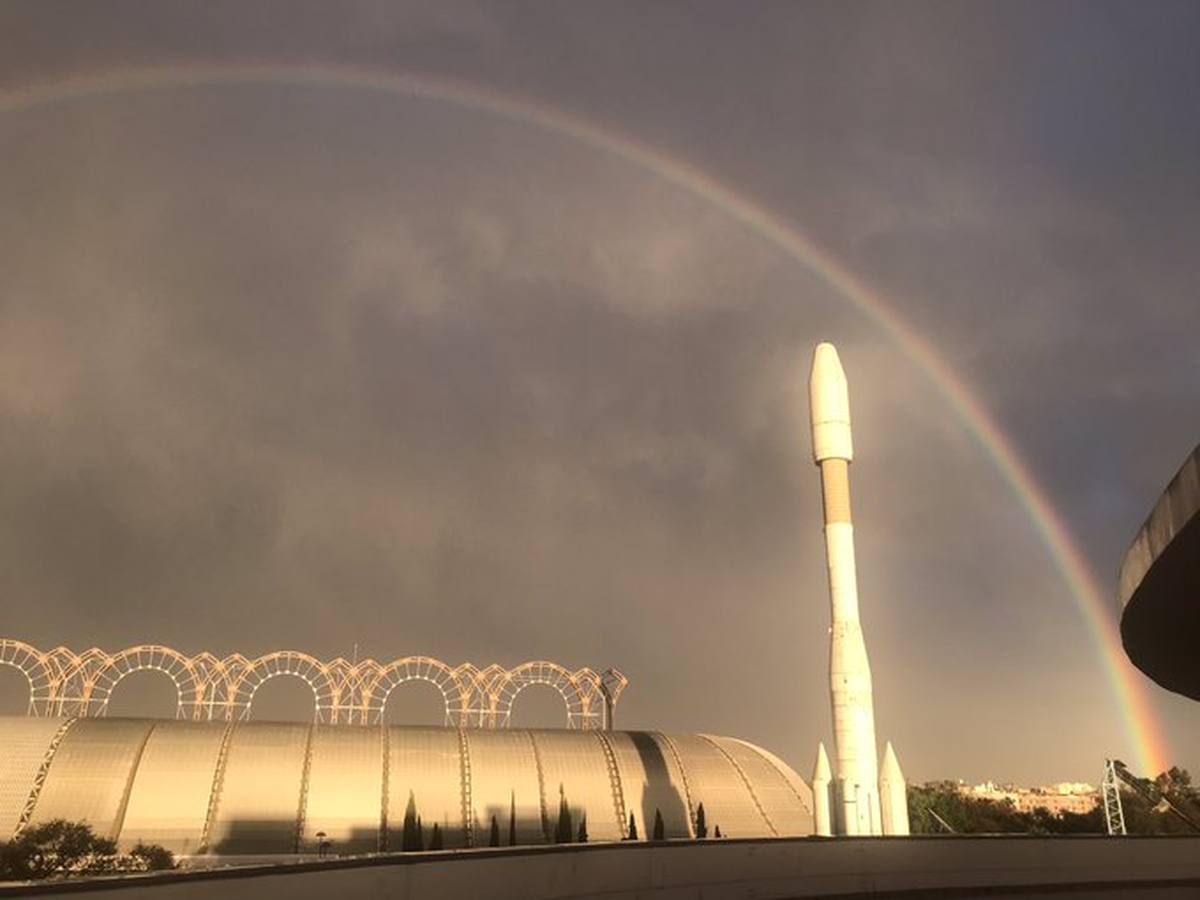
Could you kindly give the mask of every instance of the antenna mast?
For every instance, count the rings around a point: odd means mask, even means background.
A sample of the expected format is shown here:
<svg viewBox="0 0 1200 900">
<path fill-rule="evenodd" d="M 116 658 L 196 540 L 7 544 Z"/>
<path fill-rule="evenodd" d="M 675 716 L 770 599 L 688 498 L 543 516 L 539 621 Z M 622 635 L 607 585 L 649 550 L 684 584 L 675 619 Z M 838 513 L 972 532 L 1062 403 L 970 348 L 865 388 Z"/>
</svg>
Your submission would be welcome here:
<svg viewBox="0 0 1200 900">
<path fill-rule="evenodd" d="M 1113 759 L 1105 759 L 1105 773 L 1101 788 L 1107 831 L 1110 836 L 1123 836 L 1127 834 L 1117 775 Z"/>
</svg>

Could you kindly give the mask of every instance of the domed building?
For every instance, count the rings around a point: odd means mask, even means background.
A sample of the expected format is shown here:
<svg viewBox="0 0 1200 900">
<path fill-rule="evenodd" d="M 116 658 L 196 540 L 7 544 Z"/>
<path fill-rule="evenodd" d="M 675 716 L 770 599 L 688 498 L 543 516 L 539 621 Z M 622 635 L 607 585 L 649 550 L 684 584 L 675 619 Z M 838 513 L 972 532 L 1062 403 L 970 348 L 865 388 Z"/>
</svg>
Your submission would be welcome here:
<svg viewBox="0 0 1200 900">
<path fill-rule="evenodd" d="M 405 814 L 411 798 L 427 841 L 436 822 L 446 848 L 489 845 L 494 817 L 503 843 L 528 844 L 552 842 L 564 799 L 576 830 L 584 816 L 590 841 L 626 839 L 631 817 L 641 839 L 650 838 L 657 813 L 662 815 L 665 837 L 694 837 L 696 810 L 703 804 L 707 826 L 733 838 L 812 834 L 812 791 L 792 769 L 769 752 L 738 739 L 710 735 L 586 730 L 531 730 L 95 718 L 0 717 L 0 835 L 6 838 L 30 825 L 57 818 L 85 821 L 126 848 L 140 841 L 160 844 L 180 854 L 285 854 L 315 851 L 319 832 L 342 854 L 400 849 Z"/>
</svg>

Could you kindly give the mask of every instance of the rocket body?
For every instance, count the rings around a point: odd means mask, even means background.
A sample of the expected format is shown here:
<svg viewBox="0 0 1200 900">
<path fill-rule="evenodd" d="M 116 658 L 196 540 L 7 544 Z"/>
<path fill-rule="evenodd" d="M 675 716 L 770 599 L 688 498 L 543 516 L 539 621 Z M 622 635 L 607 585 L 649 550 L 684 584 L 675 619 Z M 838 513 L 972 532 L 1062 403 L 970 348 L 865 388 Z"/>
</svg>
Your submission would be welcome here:
<svg viewBox="0 0 1200 900">
<path fill-rule="evenodd" d="M 811 422 L 814 460 L 821 470 L 825 542 L 831 607 L 830 680 L 835 743 L 832 794 L 835 833 L 847 835 L 873 835 L 882 833 L 882 829 L 871 675 L 859 616 L 853 529 L 850 505 L 848 470 L 853 456 L 847 382 L 835 347 L 825 342 L 816 348 L 810 382 Z"/>
</svg>

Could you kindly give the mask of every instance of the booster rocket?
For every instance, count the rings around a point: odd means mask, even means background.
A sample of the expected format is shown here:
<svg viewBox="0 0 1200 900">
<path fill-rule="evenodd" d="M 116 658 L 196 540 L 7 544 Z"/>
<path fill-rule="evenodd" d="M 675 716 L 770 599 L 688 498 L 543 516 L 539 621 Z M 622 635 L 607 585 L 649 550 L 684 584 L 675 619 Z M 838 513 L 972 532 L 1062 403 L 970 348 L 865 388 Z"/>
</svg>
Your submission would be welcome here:
<svg viewBox="0 0 1200 900">
<path fill-rule="evenodd" d="M 848 471 L 853 455 L 847 381 L 835 346 L 823 342 L 816 347 L 810 379 L 810 400 L 813 458 L 821 473 L 826 554 L 831 608 L 830 678 L 835 752 L 830 809 L 834 833 L 845 835 L 876 835 L 884 832 L 881 813 L 871 674 L 859 614 Z"/>
</svg>

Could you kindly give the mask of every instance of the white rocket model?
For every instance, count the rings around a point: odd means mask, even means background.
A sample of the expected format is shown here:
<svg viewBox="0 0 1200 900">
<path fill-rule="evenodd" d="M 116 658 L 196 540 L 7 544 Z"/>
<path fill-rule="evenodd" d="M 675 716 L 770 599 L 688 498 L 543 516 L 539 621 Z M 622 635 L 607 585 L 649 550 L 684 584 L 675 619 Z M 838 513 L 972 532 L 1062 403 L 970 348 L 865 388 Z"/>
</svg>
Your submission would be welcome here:
<svg viewBox="0 0 1200 900">
<path fill-rule="evenodd" d="M 827 754 L 823 742 L 819 742 L 812 780 L 814 831 L 817 836 L 829 836 L 833 835 L 831 812 L 831 794 L 832 774 Z"/>
<path fill-rule="evenodd" d="M 880 776 L 880 791 L 883 831 L 885 835 L 909 835 L 910 831 L 907 804 L 907 792 L 906 783 L 890 740 L 886 745 Z"/>
<path fill-rule="evenodd" d="M 908 834 L 906 805 L 899 799 L 904 797 L 903 779 L 893 753 L 894 777 L 899 779 L 898 794 L 889 797 L 889 822 L 884 823 L 881 806 L 871 676 L 859 615 L 848 472 L 853 455 L 847 381 L 835 347 L 827 342 L 816 347 L 810 381 L 811 422 L 813 457 L 821 472 L 826 552 L 832 615 L 830 655 L 830 679 L 835 745 L 835 764 L 827 800 L 833 834 L 849 835 Z M 827 760 L 822 773 L 823 746 L 819 751 L 813 791 L 819 776 L 829 777 Z M 896 820 L 898 807 L 903 807 L 903 829 Z M 817 821 L 818 834 L 824 823 Z"/>
</svg>

